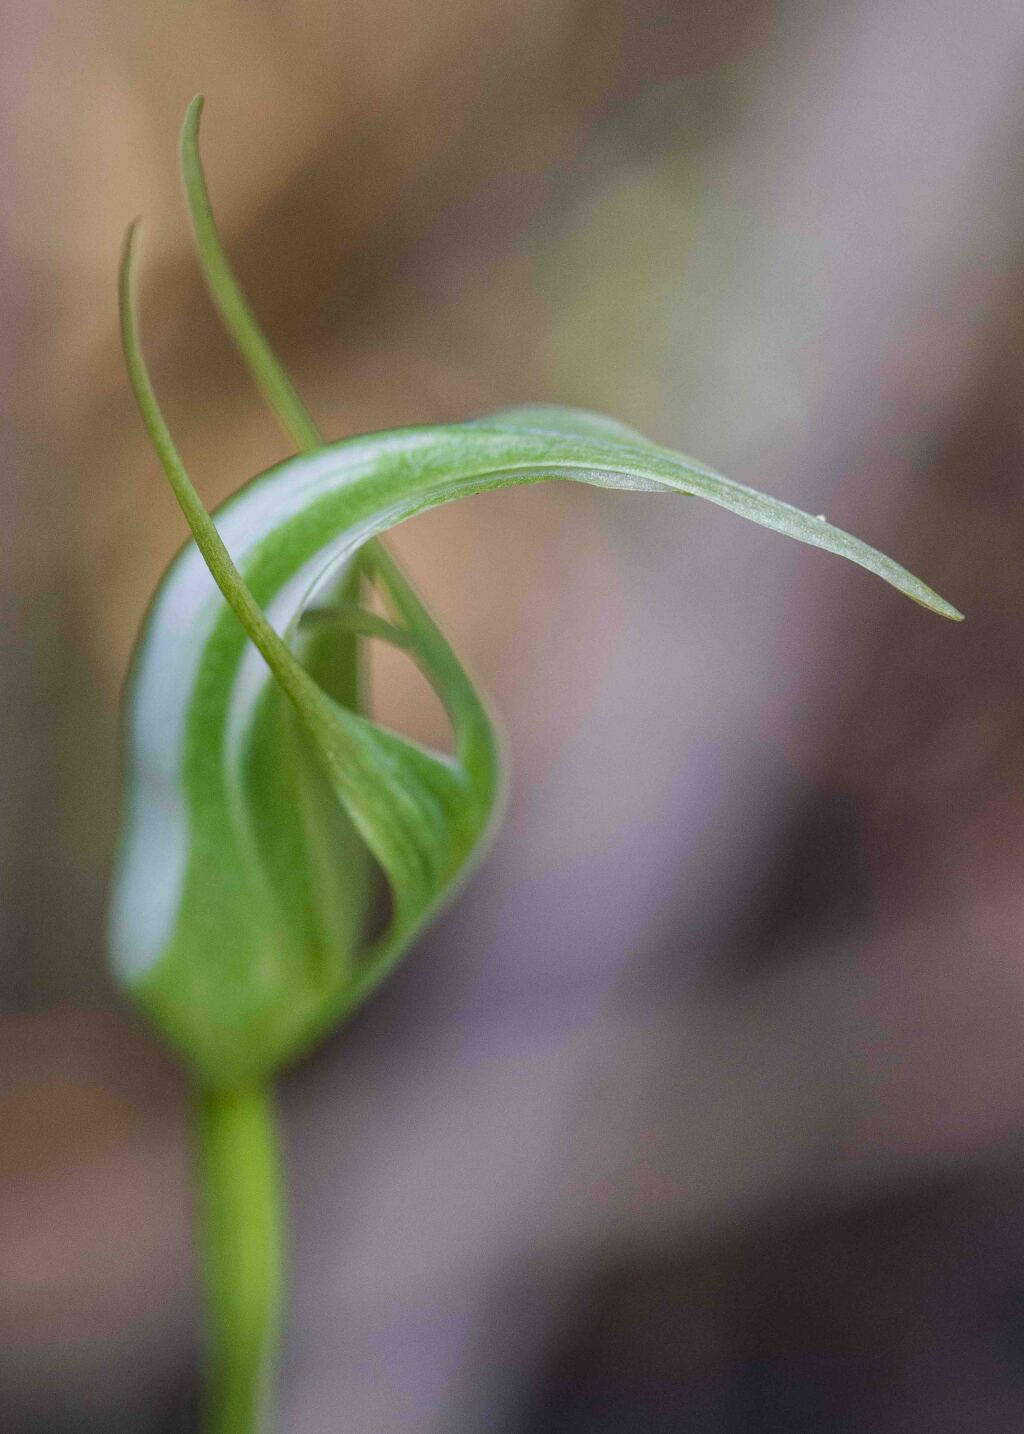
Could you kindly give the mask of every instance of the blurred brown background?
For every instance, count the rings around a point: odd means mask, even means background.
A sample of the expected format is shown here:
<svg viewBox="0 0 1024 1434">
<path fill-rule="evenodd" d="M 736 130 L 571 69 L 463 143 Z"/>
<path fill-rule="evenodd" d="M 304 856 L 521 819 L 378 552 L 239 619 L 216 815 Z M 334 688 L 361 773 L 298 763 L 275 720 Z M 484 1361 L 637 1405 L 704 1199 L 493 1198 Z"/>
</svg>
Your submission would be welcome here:
<svg viewBox="0 0 1024 1434">
<path fill-rule="evenodd" d="M 280 1434 L 596 1434 L 1012 1431 L 1024 1425 L 1024 684 L 1022 522 L 1024 347 L 1024 12 L 1017 0 L 697 0 L 431 0 L 4 3 L 0 531 L 3 614 L 0 720 L 0 1428 L 27 1434 L 190 1430 L 196 1348 L 184 1081 L 112 992 L 104 968 L 104 892 L 117 812 L 116 720 L 119 685 L 146 599 L 185 531 L 127 397 L 115 332 L 114 264 L 126 220 L 146 216 L 145 321 L 156 381 L 196 482 L 211 502 L 286 452 L 201 296 L 178 195 L 175 137 L 190 95 L 206 92 L 205 151 L 216 205 L 251 297 L 329 432 L 452 419 L 530 399 L 596 407 L 879 543 L 967 611 L 966 625 L 942 624 L 858 571 L 695 504 L 552 488 L 461 503 L 403 529 L 396 546 L 505 716 L 514 767 L 510 816 L 489 862 L 397 978 L 348 1031 L 282 1084 L 296 1233 Z M 380 664 L 385 715 L 422 736 L 438 735 L 438 714 L 400 662 Z"/>
</svg>

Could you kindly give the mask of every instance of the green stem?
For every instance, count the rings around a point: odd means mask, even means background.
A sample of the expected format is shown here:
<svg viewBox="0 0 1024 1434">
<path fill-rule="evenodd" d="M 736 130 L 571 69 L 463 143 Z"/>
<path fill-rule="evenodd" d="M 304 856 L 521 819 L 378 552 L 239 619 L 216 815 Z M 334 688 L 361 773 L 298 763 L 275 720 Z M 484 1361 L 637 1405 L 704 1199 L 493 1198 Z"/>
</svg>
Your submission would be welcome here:
<svg viewBox="0 0 1024 1434">
<path fill-rule="evenodd" d="M 210 1363 L 204 1410 L 203 1434 L 266 1434 L 281 1315 L 282 1287 L 282 1193 L 276 1120 L 270 1089 L 261 1086 L 232 1090 L 201 1089 L 197 1103 L 198 1145 L 203 1223 L 203 1268 L 206 1286 Z"/>
</svg>

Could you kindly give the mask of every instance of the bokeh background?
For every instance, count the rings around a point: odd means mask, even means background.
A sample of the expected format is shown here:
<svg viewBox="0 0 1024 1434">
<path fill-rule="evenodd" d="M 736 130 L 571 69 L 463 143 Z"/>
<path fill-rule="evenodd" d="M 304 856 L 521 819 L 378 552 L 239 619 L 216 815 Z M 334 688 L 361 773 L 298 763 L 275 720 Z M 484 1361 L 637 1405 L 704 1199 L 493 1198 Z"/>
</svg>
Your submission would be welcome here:
<svg viewBox="0 0 1024 1434">
<path fill-rule="evenodd" d="M 211 503 L 288 451 L 215 323 L 197 280 L 178 190 L 175 137 L 190 95 L 207 94 L 204 143 L 214 200 L 250 295 L 314 410 L 332 434 L 461 417 L 531 399 L 594 407 L 877 542 L 967 611 L 960 628 L 919 610 L 858 570 L 682 500 L 550 488 L 475 499 L 408 524 L 395 544 L 504 716 L 514 770 L 509 818 L 487 864 L 394 980 L 349 1029 L 281 1083 L 296 1239 L 278 1434 L 771 1434 L 1008 1434 L 1024 1426 L 1024 12 L 1018 0 L 381 0 L 3 1 L 0 400 L 0 948 L 0 1427 L 15 1434 L 192 1430 L 198 1341 L 189 1230 L 188 1089 L 173 1064 L 113 991 L 104 967 L 103 905 L 116 822 L 118 693 L 145 600 L 185 531 L 127 395 L 115 331 L 114 270 L 125 221 L 145 215 L 144 310 L 156 382 L 196 482 Z M 437 707 L 401 661 L 378 660 L 383 714 L 426 740 L 442 735 Z"/>
</svg>

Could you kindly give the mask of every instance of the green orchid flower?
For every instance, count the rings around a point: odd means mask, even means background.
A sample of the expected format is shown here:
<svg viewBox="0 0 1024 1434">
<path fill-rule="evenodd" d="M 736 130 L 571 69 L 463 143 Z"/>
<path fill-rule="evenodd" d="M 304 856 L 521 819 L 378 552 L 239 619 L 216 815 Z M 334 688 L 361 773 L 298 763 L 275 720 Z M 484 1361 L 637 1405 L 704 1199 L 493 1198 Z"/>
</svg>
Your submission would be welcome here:
<svg viewBox="0 0 1024 1434">
<path fill-rule="evenodd" d="M 706 499 L 751 521 L 858 563 L 933 612 L 958 620 L 960 613 L 897 563 L 829 523 L 741 485 L 604 417 L 559 408 L 527 407 L 456 424 L 402 429 L 325 443 L 269 346 L 237 284 L 215 226 L 197 147 L 201 100 L 189 108 L 182 138 L 182 165 L 201 266 L 212 297 L 257 382 L 301 451 L 248 483 L 210 516 L 190 481 L 159 408 L 141 351 L 134 298 L 137 228 L 128 231 L 121 268 L 122 335 L 130 379 L 147 429 L 192 534 L 156 591 L 139 639 L 124 699 L 125 801 L 110 920 L 115 975 L 188 1067 L 198 1088 L 213 1369 L 207 1423 L 213 1434 L 253 1434 L 265 1426 L 280 1296 L 280 1192 L 268 1084 L 276 1073 L 338 1027 L 392 971 L 483 852 L 501 802 L 504 778 L 500 747 L 487 707 L 447 640 L 379 539 L 392 527 L 434 506 L 500 488 L 556 480 Z M 430 750 L 372 720 L 365 700 L 361 650 L 372 637 L 408 652 L 442 702 L 454 733 L 451 754 Z M 382 880 L 389 895 L 383 931 L 372 928 Z M 385 601 L 387 619 L 367 606 L 371 589 Z"/>
</svg>

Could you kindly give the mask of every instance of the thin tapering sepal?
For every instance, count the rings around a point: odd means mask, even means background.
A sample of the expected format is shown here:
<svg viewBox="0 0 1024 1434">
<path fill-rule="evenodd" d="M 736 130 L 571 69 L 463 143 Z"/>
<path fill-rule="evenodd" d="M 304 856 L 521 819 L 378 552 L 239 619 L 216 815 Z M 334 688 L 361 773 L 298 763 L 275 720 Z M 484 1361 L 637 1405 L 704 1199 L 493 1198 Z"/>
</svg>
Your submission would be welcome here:
<svg viewBox="0 0 1024 1434">
<path fill-rule="evenodd" d="M 199 149 L 199 133 L 204 97 L 196 95 L 188 107 L 181 134 L 180 155 L 183 180 L 200 263 L 207 288 L 225 326 L 242 355 L 265 398 L 300 450 L 314 449 L 323 441 L 319 429 L 272 347 L 240 285 L 225 250 L 216 224 Z"/>
</svg>

